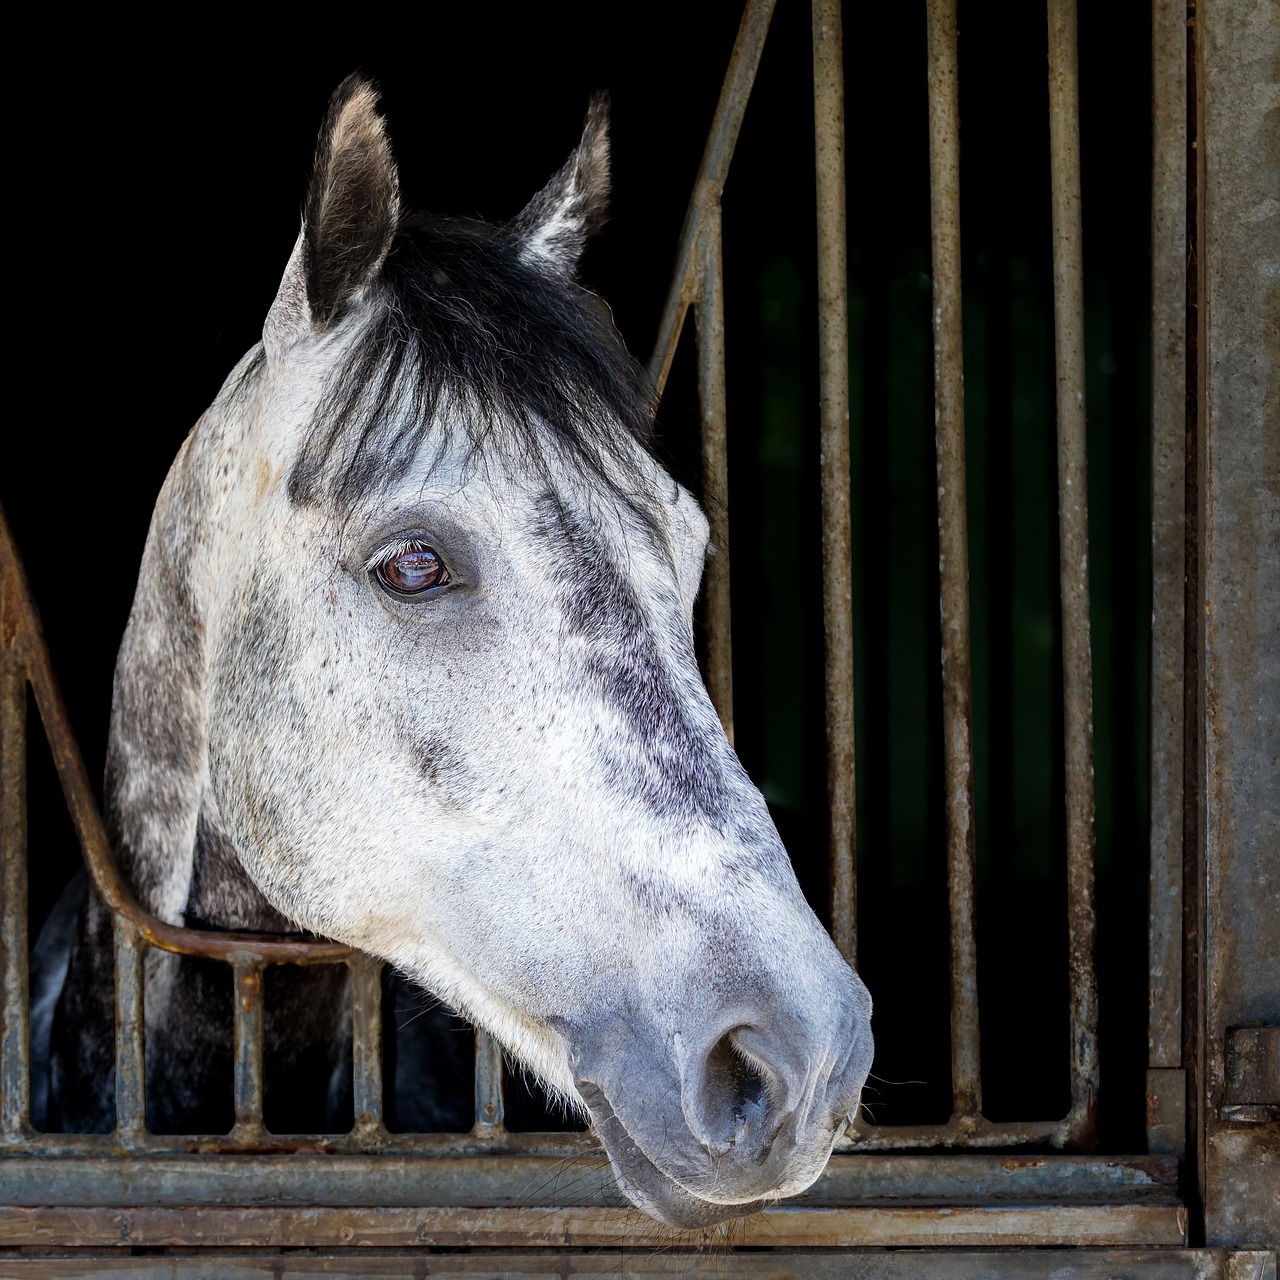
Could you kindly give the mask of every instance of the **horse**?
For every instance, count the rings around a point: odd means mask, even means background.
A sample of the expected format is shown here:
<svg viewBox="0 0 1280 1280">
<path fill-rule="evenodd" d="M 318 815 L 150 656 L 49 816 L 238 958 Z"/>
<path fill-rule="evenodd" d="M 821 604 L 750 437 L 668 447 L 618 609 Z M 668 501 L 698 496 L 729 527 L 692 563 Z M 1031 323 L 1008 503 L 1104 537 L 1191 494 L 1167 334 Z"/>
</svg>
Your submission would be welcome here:
<svg viewBox="0 0 1280 1280">
<path fill-rule="evenodd" d="M 653 393 L 599 300 L 577 280 L 582 248 L 605 219 L 610 184 L 607 99 L 594 98 L 571 157 L 509 224 L 419 216 L 401 209 L 398 173 L 372 82 L 356 74 L 335 91 L 319 135 L 299 235 L 261 333 L 180 448 L 156 503 L 114 678 L 104 813 L 121 868 L 140 903 L 161 920 L 216 929 L 311 932 L 368 952 L 484 1029 L 571 1114 L 594 1127 L 624 1196 L 661 1223 L 696 1228 L 741 1215 L 812 1185 L 857 1109 L 871 1059 L 870 996 L 807 904 L 767 808 L 727 741 L 696 666 L 692 612 L 708 550 L 708 524 L 696 500 L 655 458 Z M 147 952 L 148 1124 L 181 1133 L 230 1076 L 229 1001 L 212 968 Z M 112 951 L 110 914 L 91 890 L 79 911 L 50 1035 L 50 1112 L 64 1128 L 95 1132 L 112 1126 Z M 268 1028 L 268 1046 L 288 1075 L 307 1060 L 342 1061 L 345 968 L 281 972 L 287 1041 Z M 331 1066 L 328 1105 L 340 1108 L 341 1069 Z"/>
</svg>

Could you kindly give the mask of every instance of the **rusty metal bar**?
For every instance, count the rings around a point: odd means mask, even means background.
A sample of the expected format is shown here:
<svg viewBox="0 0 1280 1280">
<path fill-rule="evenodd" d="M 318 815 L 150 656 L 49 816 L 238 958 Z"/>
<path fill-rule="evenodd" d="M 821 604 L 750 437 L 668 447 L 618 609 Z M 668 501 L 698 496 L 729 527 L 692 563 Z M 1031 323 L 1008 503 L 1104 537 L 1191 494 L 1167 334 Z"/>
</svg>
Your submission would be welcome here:
<svg viewBox="0 0 1280 1280">
<path fill-rule="evenodd" d="M 115 1078 L 116 1134 L 123 1145 L 133 1147 L 144 1138 L 146 1129 L 144 965 L 146 946 L 139 934 L 127 920 L 117 915 L 113 920 L 113 939 L 115 978 Z"/>
<path fill-rule="evenodd" d="M 941 648 L 951 956 L 951 1036 L 953 1107 L 957 1117 L 974 1117 L 981 1112 L 980 1054 L 976 949 L 974 783 L 973 768 L 968 549 L 960 231 L 960 156 L 956 0 L 929 0 L 927 30 L 929 102 L 935 404 L 941 612 Z"/>
<path fill-rule="evenodd" d="M 351 977 L 353 1103 L 355 1129 L 360 1130 L 378 1129 L 381 1125 L 383 1112 L 381 962 L 364 954 L 354 953 L 347 962 Z"/>
<path fill-rule="evenodd" d="M 699 278 L 697 313 L 698 383 L 701 422 L 701 448 L 703 483 L 703 503 L 710 525 L 710 549 L 704 579 L 707 639 L 706 685 L 728 738 L 733 743 L 733 694 L 728 485 L 727 397 L 725 381 L 725 333 L 723 295 L 722 232 L 720 204 L 712 202 L 705 210 L 698 244 Z"/>
<path fill-rule="evenodd" d="M 772 17 L 775 0 L 748 0 L 735 43 L 681 232 L 676 267 L 648 369 L 655 400 L 661 396 L 673 360 L 689 304 L 696 301 L 702 272 L 699 242 L 708 212 L 714 208 L 718 213 L 720 200 Z"/>
<path fill-rule="evenodd" d="M 508 1246 L 581 1250 L 623 1245 L 638 1249 L 642 1257 L 679 1249 L 721 1249 L 716 1275 L 741 1272 L 725 1245 L 793 1249 L 816 1245 L 843 1248 L 1016 1246 L 1060 1246 L 1185 1245 L 1188 1213 L 1180 1203 L 1107 1204 L 886 1205 L 839 1207 L 770 1206 L 734 1224 L 730 1238 L 727 1232 L 665 1228 L 659 1236 L 631 1207 L 454 1206 L 138 1207 L 127 1210 L 128 1245 L 147 1247 L 361 1248 L 408 1249 Z M 43 1247 L 121 1247 L 120 1209 L 39 1207 L 0 1210 L 0 1245 L 40 1243 Z M 617 1274 L 613 1266 L 591 1257 L 582 1271 L 564 1258 L 539 1261 L 542 1276 Z M 687 1274 L 686 1256 L 676 1251 L 657 1274 Z M 861 1263 L 845 1258 L 831 1275 L 862 1274 Z M 765 1275 L 797 1274 L 787 1260 L 771 1261 Z M 488 1260 L 481 1275 L 511 1274 L 514 1269 Z M 1012 1274 L 1003 1261 L 982 1269 L 978 1275 Z M 450 1274 L 449 1260 L 431 1259 L 432 1274 Z M 920 1274 L 910 1262 L 889 1272 L 896 1276 Z M 338 1266 L 350 1276 L 355 1265 L 343 1259 Z M 370 1264 L 385 1276 L 383 1258 Z"/>
<path fill-rule="evenodd" d="M 233 958 L 233 1092 L 235 1121 L 232 1135 L 235 1140 L 245 1142 L 260 1141 L 265 1133 L 263 1117 L 264 1082 L 263 1059 L 264 1021 L 263 970 L 261 961 L 255 956 L 241 952 Z"/>
<path fill-rule="evenodd" d="M 351 953 L 347 946 L 333 942 L 189 929 L 158 920 L 136 902 L 116 864 L 50 660 L 34 602 L 6 521 L 0 510 L 0 570 L 5 582 L 5 626 L 13 644 L 21 643 L 27 673 L 69 811 L 94 886 L 117 919 L 126 919 L 148 944 L 167 951 L 231 961 L 241 951 L 270 962 L 329 963 L 346 959 Z"/>
<path fill-rule="evenodd" d="M 1097 998 L 1095 966 L 1093 732 L 1089 597 L 1083 277 L 1076 0 L 1048 0 L 1050 124 L 1059 500 L 1059 520 L 1067 834 L 1068 954 L 1073 1141 L 1084 1144 L 1093 1140 L 1098 1087 Z"/>
<path fill-rule="evenodd" d="M 1152 138 L 1152 531 L 1152 625 L 1150 691 L 1150 846 L 1148 978 L 1149 984 L 1147 1107 L 1148 1150 L 1181 1154 L 1185 1146 L 1185 1075 L 1182 1069 L 1183 807 L 1186 438 L 1186 116 L 1187 104 L 1186 7 L 1182 0 L 1152 0 L 1153 133 Z"/>
<path fill-rule="evenodd" d="M 851 528 L 844 97 L 841 6 L 838 0 L 814 0 L 812 11 L 817 219 L 821 501 L 822 510 L 825 701 L 831 912 L 833 938 L 850 965 L 857 957 L 856 829 Z"/>
<path fill-rule="evenodd" d="M 477 1027 L 475 1034 L 475 1123 L 473 1135 L 489 1137 L 502 1128 L 504 1121 L 503 1068 L 503 1053 L 501 1044 L 488 1032 Z"/>
<path fill-rule="evenodd" d="M 220 1153 L 216 1161 L 187 1153 L 124 1155 L 112 1161 L 110 1180 L 102 1177 L 102 1157 L 78 1155 L 54 1161 L 26 1154 L 7 1156 L 0 1168 L 0 1204 L 21 1206 L 70 1205 L 357 1205 L 421 1207 L 427 1185 L 432 1206 L 530 1204 L 529 1188 L 543 1186 L 572 1159 L 585 1153 L 586 1134 L 556 1136 L 565 1142 L 559 1151 L 531 1155 L 520 1146 L 535 1135 L 503 1134 L 504 1158 L 491 1159 L 495 1144 L 471 1139 L 469 1152 L 448 1155 L 290 1151 L 267 1161 L 260 1151 Z M 814 1185 L 787 1206 L 886 1203 L 938 1204 L 987 1201 L 1052 1203 L 1068 1196 L 1078 1200 L 1145 1203 L 1177 1197 L 1178 1161 L 1173 1158 L 1072 1156 L 1010 1158 L 1007 1153 L 954 1154 L 942 1160 L 931 1154 L 903 1154 L 890 1159 L 880 1154 L 835 1155 Z M 597 1147 L 594 1160 L 574 1161 L 571 1204 L 617 1205 L 617 1187 Z M 564 1182 L 552 1195 L 566 1196 Z M 568 1197 L 549 1201 L 564 1205 Z"/>
<path fill-rule="evenodd" d="M 29 1066 L 29 1032 L 26 780 L 26 681 L 14 611 L 17 581 L 0 566 L 0 794 L 0 883 L 4 889 L 0 910 L 0 961 L 3 965 L 3 1019 L 0 1025 L 0 1135 L 6 1143 L 20 1140 L 28 1130 L 30 1111 Z"/>
</svg>

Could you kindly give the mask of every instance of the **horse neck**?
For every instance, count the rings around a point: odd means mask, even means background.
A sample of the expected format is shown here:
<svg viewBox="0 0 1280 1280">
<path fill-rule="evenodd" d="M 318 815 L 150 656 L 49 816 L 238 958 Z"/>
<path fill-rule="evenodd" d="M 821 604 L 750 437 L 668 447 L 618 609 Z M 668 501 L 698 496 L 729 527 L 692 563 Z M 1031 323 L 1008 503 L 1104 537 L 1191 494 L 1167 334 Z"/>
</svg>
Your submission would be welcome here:
<svg viewBox="0 0 1280 1280">
<path fill-rule="evenodd" d="M 191 887 L 183 914 L 188 926 L 251 932 L 291 932 L 294 926 L 269 903 L 249 877 L 232 845 L 207 810 L 202 807 L 197 824 Z"/>
</svg>

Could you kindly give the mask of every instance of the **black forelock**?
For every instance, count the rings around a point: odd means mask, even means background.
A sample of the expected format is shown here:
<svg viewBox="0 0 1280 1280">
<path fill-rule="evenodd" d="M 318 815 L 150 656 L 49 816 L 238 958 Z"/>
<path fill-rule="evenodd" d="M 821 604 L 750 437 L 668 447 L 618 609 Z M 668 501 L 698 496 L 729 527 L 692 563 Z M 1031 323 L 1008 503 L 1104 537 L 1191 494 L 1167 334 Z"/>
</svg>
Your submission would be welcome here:
<svg viewBox="0 0 1280 1280">
<path fill-rule="evenodd" d="M 565 459 L 620 496 L 650 524 L 652 507 L 631 439 L 649 448 L 652 432 L 652 400 L 643 371 L 623 346 L 601 301 L 571 282 L 550 278 L 520 258 L 518 242 L 502 231 L 478 222 L 414 218 L 401 225 L 378 279 L 365 327 L 334 370 L 290 479 L 290 496 L 298 504 L 330 497 L 344 510 L 406 472 L 431 432 L 465 431 L 461 445 L 476 462 L 495 444 L 523 456 L 544 480 L 553 480 L 556 460 Z"/>
</svg>

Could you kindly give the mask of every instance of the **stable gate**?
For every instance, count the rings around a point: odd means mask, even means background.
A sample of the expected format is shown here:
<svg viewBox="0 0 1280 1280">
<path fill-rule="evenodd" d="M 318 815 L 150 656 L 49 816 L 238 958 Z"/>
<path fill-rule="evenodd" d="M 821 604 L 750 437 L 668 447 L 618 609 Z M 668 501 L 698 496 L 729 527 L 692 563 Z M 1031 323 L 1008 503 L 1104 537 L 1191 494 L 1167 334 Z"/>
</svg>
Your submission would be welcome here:
<svg viewBox="0 0 1280 1280">
<path fill-rule="evenodd" d="M 1096 1124 L 1100 1087 L 1095 931 L 1092 676 L 1084 412 L 1084 307 L 1075 0 L 1048 0 L 1061 618 L 1070 1102 L 1053 1120 L 988 1119 L 983 1111 L 976 952 L 975 800 L 960 288 L 959 99 L 955 0 L 928 0 L 929 168 L 949 932 L 951 1118 L 932 1124 L 876 1125 L 860 1119 L 815 1187 L 795 1201 L 711 1232 L 669 1233 L 623 1206 L 589 1134 L 510 1132 L 504 1124 L 502 1050 L 484 1032 L 476 1035 L 474 1127 L 467 1134 L 395 1134 L 383 1122 L 381 966 L 339 944 L 175 929 L 131 901 L 108 846 L 17 557 L 5 528 L 0 602 L 4 1039 L 0 1042 L 0 1275 L 245 1275 L 1273 1276 L 1280 1227 L 1280 919 L 1277 916 L 1277 340 L 1263 325 L 1280 244 L 1273 137 L 1267 145 L 1258 94 L 1273 95 L 1277 31 L 1263 0 L 1154 6 L 1151 863 L 1146 1151 L 1105 1155 Z M 30 1125 L 25 797 L 29 687 L 94 881 L 116 915 L 116 1130 L 107 1135 L 37 1133 Z M 851 961 L 857 953 L 845 135 L 840 4 L 813 0 L 817 139 L 823 602 L 832 935 Z M 772 15 L 773 0 L 750 0 L 738 36 L 683 231 L 674 281 L 649 371 L 660 390 L 668 380 L 684 320 L 695 312 L 704 491 L 719 553 L 704 586 L 711 696 L 733 736 L 721 196 Z M 150 946 L 231 966 L 234 992 L 234 1127 L 226 1135 L 151 1134 L 144 1123 L 143 957 Z M 271 1134 L 263 1124 L 263 973 L 276 964 L 346 964 L 350 970 L 355 1124 L 348 1134 Z"/>
</svg>

